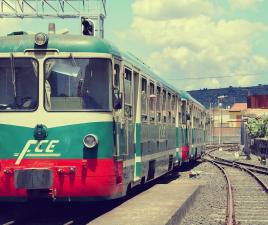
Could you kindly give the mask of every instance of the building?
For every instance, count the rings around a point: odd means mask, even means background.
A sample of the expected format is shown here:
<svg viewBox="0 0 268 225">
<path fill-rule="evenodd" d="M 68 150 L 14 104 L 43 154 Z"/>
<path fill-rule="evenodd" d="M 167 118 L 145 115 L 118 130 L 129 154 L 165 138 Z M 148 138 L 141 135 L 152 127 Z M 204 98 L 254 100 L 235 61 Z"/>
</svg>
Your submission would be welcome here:
<svg viewBox="0 0 268 225">
<path fill-rule="evenodd" d="M 229 119 L 228 124 L 229 122 L 229 127 L 241 127 L 241 119 L 243 114 L 247 109 L 247 103 L 236 103 L 230 108 L 229 113 Z"/>
<path fill-rule="evenodd" d="M 241 121 L 242 115 L 247 108 L 247 104 L 245 103 L 236 103 L 229 109 L 215 108 L 211 109 L 210 113 L 211 119 L 211 135 L 210 142 L 215 144 L 222 143 L 240 143 L 240 137 Z"/>
<path fill-rule="evenodd" d="M 268 95 L 253 95 L 247 97 L 248 103 L 235 103 L 228 109 L 217 107 L 218 108 L 213 108 L 208 111 L 211 119 L 210 127 L 210 131 L 211 135 L 210 138 L 210 142 L 215 144 L 220 143 L 240 143 L 241 139 L 241 126 L 244 127 L 242 120 L 249 117 L 258 117 L 268 113 Z"/>
<path fill-rule="evenodd" d="M 248 108 L 255 108 L 264 109 L 268 109 L 268 95 L 251 95 L 253 96 L 248 96 L 247 98 Z"/>
</svg>

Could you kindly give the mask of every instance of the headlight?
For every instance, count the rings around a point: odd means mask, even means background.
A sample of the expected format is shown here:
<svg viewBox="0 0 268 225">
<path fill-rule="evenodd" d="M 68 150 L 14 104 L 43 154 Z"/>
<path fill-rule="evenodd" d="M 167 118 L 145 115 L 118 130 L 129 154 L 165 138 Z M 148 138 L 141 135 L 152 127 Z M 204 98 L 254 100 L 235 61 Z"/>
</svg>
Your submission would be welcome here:
<svg viewBox="0 0 268 225">
<path fill-rule="evenodd" d="M 98 139 L 96 135 L 92 134 L 89 134 L 85 136 L 83 140 L 84 145 L 88 148 L 90 148 L 90 149 L 95 147 L 95 145 L 96 147 L 98 143 Z"/>
<path fill-rule="evenodd" d="M 43 46 L 47 44 L 48 40 L 48 36 L 45 34 L 41 32 L 39 34 L 38 32 L 35 36 L 35 44 L 39 46 Z"/>
</svg>

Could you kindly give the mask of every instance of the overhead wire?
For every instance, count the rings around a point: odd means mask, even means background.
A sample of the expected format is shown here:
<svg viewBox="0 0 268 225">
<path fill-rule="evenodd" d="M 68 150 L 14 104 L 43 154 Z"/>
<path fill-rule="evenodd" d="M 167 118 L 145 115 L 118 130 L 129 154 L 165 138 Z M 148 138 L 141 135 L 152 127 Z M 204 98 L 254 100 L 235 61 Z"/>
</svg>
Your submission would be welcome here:
<svg viewBox="0 0 268 225">
<path fill-rule="evenodd" d="M 183 80 L 197 80 L 206 79 L 225 78 L 233 77 L 236 75 L 224 75 L 222 76 L 215 76 L 201 77 L 197 76 L 199 77 L 191 77 L 175 78 L 164 78 L 167 80 L 172 80 L 176 81 Z M 246 75 L 242 74 L 235 74 L 241 76 L 247 76 L 245 77 L 252 76 L 260 76 L 265 74 L 250 74 Z"/>
</svg>

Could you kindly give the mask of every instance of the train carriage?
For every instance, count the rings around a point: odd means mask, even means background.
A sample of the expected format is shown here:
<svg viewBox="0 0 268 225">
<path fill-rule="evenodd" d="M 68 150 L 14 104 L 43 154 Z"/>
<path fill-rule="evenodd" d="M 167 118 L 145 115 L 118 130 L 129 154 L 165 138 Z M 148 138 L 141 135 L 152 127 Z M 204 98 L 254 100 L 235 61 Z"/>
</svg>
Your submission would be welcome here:
<svg viewBox="0 0 268 225">
<path fill-rule="evenodd" d="M 70 201 L 77 200 L 94 201 L 117 198 L 125 195 L 133 186 L 147 182 L 166 173 L 182 163 L 199 157 L 204 146 L 205 124 L 205 108 L 188 94 L 170 85 L 153 73 L 144 63 L 129 53 L 123 53 L 106 41 L 94 37 L 74 35 L 48 35 L 41 33 L 32 36 L 21 32 L 21 35 L 11 35 L 7 37 L 1 37 L 0 56 L 0 200 L 27 200 L 33 198 L 49 198 L 55 201 Z"/>
</svg>

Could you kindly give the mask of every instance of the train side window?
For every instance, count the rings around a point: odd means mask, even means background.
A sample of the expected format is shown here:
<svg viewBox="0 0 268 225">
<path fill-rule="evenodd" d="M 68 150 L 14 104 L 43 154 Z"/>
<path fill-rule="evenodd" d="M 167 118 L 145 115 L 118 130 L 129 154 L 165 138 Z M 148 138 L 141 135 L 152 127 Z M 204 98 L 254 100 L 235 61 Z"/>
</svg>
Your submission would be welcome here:
<svg viewBox="0 0 268 225">
<path fill-rule="evenodd" d="M 156 94 L 156 104 L 157 118 L 157 122 L 161 122 L 161 89 L 158 85 L 157 87 Z"/>
<path fill-rule="evenodd" d="M 171 94 L 172 93 L 168 92 L 167 99 L 167 109 L 168 113 L 166 114 L 168 114 L 168 118 L 167 122 L 170 123 L 171 123 L 172 119 L 171 106 Z"/>
<path fill-rule="evenodd" d="M 153 122 L 155 121 L 155 117 L 156 103 L 155 87 L 155 86 L 153 82 L 150 82 L 150 90 L 149 103 L 150 117 L 150 121 Z"/>
<path fill-rule="evenodd" d="M 193 107 L 193 112 L 192 110 L 193 114 L 192 113 L 193 117 L 193 121 L 192 124 L 193 122 L 192 126 L 195 127 L 196 127 L 196 113 L 194 105 Z"/>
<path fill-rule="evenodd" d="M 124 78 L 124 87 L 125 91 L 124 96 L 125 112 L 125 116 L 130 119 L 132 118 L 133 114 L 132 109 L 133 111 L 132 104 L 132 71 L 127 69 L 125 69 Z"/>
<path fill-rule="evenodd" d="M 179 99 L 178 102 L 178 117 L 179 125 L 181 125 L 182 121 L 182 109 L 181 111 L 182 106 L 181 105 L 182 103 Z"/>
<path fill-rule="evenodd" d="M 114 80 L 113 84 L 114 82 L 114 87 L 117 88 L 119 88 L 120 84 L 120 75 L 119 77 L 120 72 L 120 68 L 119 64 L 115 64 L 114 67 Z"/>
<path fill-rule="evenodd" d="M 148 118 L 148 108 L 147 91 L 147 80 L 144 78 L 142 78 L 142 82 L 141 95 L 141 109 L 142 117 L 142 121 L 146 121 Z"/>
<path fill-rule="evenodd" d="M 166 123 L 167 121 L 167 115 L 165 114 L 167 114 L 166 110 L 167 106 L 166 108 L 167 99 L 166 94 L 167 93 L 165 89 L 163 89 L 162 94 L 163 101 L 162 108 L 163 118 L 163 122 Z"/>
<path fill-rule="evenodd" d="M 182 124 L 186 124 L 187 119 L 186 116 L 187 118 L 186 113 L 187 115 L 186 110 L 187 110 L 186 107 L 186 101 L 182 101 L 181 114 L 182 112 Z"/>
<path fill-rule="evenodd" d="M 177 105 L 177 99 L 175 95 L 172 95 L 171 101 L 171 105 L 172 109 L 171 108 L 172 112 L 172 123 L 175 124 L 176 123 L 176 119 Z"/>
</svg>

